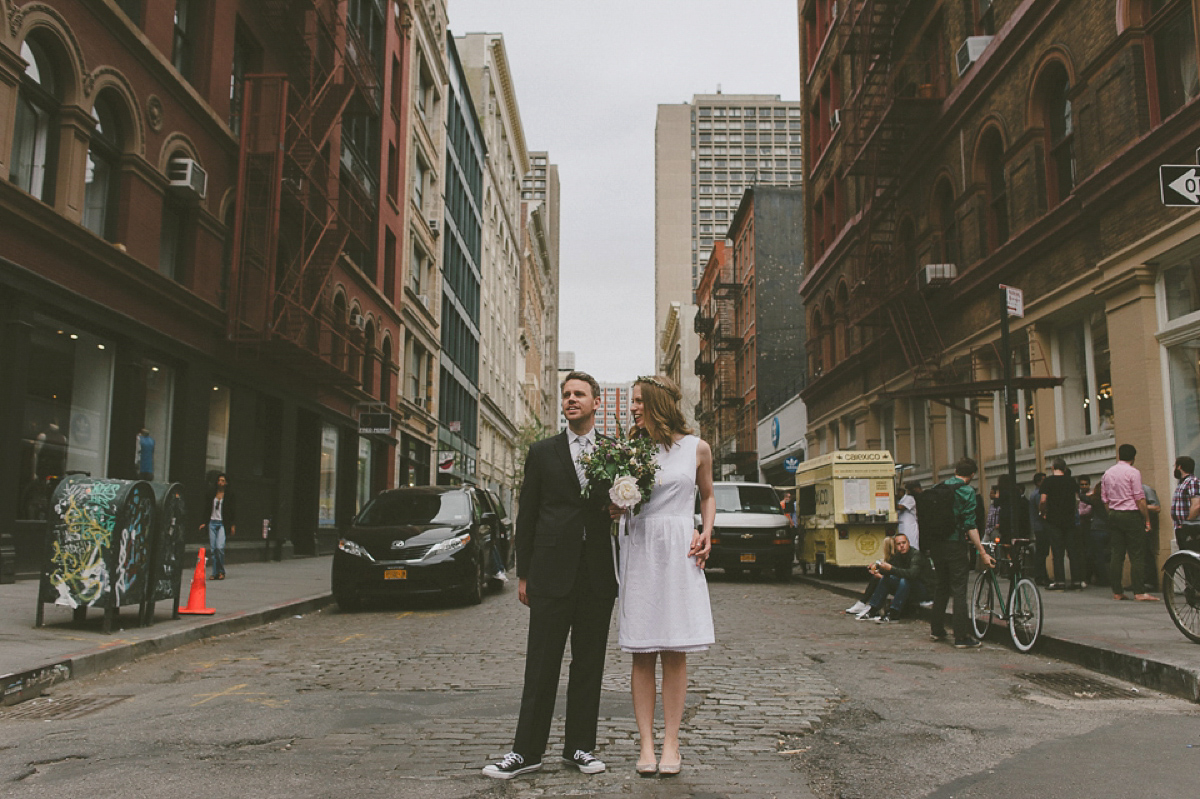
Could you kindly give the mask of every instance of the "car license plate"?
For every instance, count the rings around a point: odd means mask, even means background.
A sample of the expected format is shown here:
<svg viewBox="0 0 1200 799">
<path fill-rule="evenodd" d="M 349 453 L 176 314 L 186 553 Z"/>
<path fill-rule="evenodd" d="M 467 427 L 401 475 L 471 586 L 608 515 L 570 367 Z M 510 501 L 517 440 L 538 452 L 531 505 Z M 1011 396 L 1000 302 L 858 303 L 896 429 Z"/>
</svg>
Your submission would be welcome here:
<svg viewBox="0 0 1200 799">
<path fill-rule="evenodd" d="M 387 569 L 384 573 L 384 580 L 403 580 L 407 578 L 407 569 Z"/>
<path fill-rule="evenodd" d="M 752 554 L 742 554 L 740 557 L 740 562 L 747 563 L 752 563 L 756 561 L 756 555 Z"/>
</svg>

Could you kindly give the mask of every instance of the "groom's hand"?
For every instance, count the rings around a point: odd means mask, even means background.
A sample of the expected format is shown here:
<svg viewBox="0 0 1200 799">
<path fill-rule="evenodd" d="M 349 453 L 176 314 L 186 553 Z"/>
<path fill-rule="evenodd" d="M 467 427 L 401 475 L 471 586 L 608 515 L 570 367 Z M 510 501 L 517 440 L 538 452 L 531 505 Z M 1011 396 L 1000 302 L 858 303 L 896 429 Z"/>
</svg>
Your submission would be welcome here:
<svg viewBox="0 0 1200 799">
<path fill-rule="evenodd" d="M 518 582 L 518 599 L 523 605 L 528 606 L 529 602 L 527 594 L 527 578 L 520 578 Z"/>
</svg>

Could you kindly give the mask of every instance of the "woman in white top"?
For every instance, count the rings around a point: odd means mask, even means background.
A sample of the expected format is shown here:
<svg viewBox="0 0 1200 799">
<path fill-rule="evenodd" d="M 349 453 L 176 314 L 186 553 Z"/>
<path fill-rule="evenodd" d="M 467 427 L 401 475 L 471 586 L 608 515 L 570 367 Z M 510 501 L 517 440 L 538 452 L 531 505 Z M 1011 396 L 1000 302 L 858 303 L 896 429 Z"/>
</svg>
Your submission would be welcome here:
<svg viewBox="0 0 1200 799">
<path fill-rule="evenodd" d="M 716 504 L 713 492 L 711 448 L 691 432 L 679 408 L 681 392 L 668 377 L 639 377 L 632 388 L 631 409 L 635 425 L 632 436 L 648 436 L 657 442 L 659 470 L 651 497 L 632 519 L 620 543 L 619 643 L 623 650 L 632 653 L 632 694 L 640 744 L 638 774 L 678 775 L 681 761 L 678 737 L 687 688 L 686 653 L 703 651 L 715 641 L 708 593 L 703 568 L 710 551 Z M 655 757 L 653 726 L 656 697 L 656 661 L 661 659 L 664 730 L 661 760 Z M 696 529 L 694 519 L 695 490 L 700 489 L 702 529 Z"/>
</svg>

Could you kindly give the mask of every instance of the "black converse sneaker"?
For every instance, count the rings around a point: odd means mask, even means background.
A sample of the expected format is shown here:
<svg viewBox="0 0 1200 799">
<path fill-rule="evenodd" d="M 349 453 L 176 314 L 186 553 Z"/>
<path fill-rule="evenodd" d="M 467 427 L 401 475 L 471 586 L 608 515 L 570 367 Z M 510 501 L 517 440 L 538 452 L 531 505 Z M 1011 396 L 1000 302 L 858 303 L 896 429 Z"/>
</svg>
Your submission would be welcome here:
<svg viewBox="0 0 1200 799">
<path fill-rule="evenodd" d="M 594 774 L 603 772 L 607 769 L 605 763 L 594 756 L 589 752 L 581 750 L 576 750 L 573 756 L 569 757 L 565 755 L 562 758 L 563 762 L 576 767 L 581 773 L 588 774 Z"/>
<path fill-rule="evenodd" d="M 493 778 L 507 780 L 516 776 L 541 769 L 542 765 L 541 761 L 534 763 L 527 763 L 522 756 L 514 752 L 510 752 L 499 762 L 485 766 L 482 770 L 483 775 Z"/>
</svg>

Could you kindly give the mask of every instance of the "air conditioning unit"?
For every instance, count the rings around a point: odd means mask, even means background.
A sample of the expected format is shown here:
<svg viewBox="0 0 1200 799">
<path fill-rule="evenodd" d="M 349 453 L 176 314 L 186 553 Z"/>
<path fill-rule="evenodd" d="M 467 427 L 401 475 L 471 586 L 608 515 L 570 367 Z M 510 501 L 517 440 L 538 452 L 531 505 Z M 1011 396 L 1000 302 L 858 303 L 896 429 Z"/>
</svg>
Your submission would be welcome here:
<svg viewBox="0 0 1200 799">
<path fill-rule="evenodd" d="M 350 314 L 350 326 L 360 331 L 366 331 L 367 321 L 365 316 L 359 313 L 355 312 Z"/>
<path fill-rule="evenodd" d="M 990 36 L 974 36 L 966 38 L 958 50 L 956 56 L 957 73 L 960 77 L 979 59 L 994 37 Z"/>
<path fill-rule="evenodd" d="M 440 220 L 435 218 L 431 218 L 427 220 L 429 228 L 431 232 L 434 236 L 438 236 L 440 232 Z"/>
<path fill-rule="evenodd" d="M 206 198 L 207 180 L 207 173 L 195 160 L 187 158 L 172 158 L 168 164 L 167 175 L 170 187 L 175 190 L 193 195 L 199 199 Z"/>
<path fill-rule="evenodd" d="M 840 109 L 834 109 L 831 113 L 829 122 L 831 130 L 835 130 L 839 127 L 841 122 L 840 117 Z"/>
<path fill-rule="evenodd" d="M 927 264 L 921 270 L 919 275 L 920 289 L 925 290 L 942 287 L 952 282 L 957 276 L 957 268 L 955 264 L 943 263 L 941 264 Z"/>
</svg>

